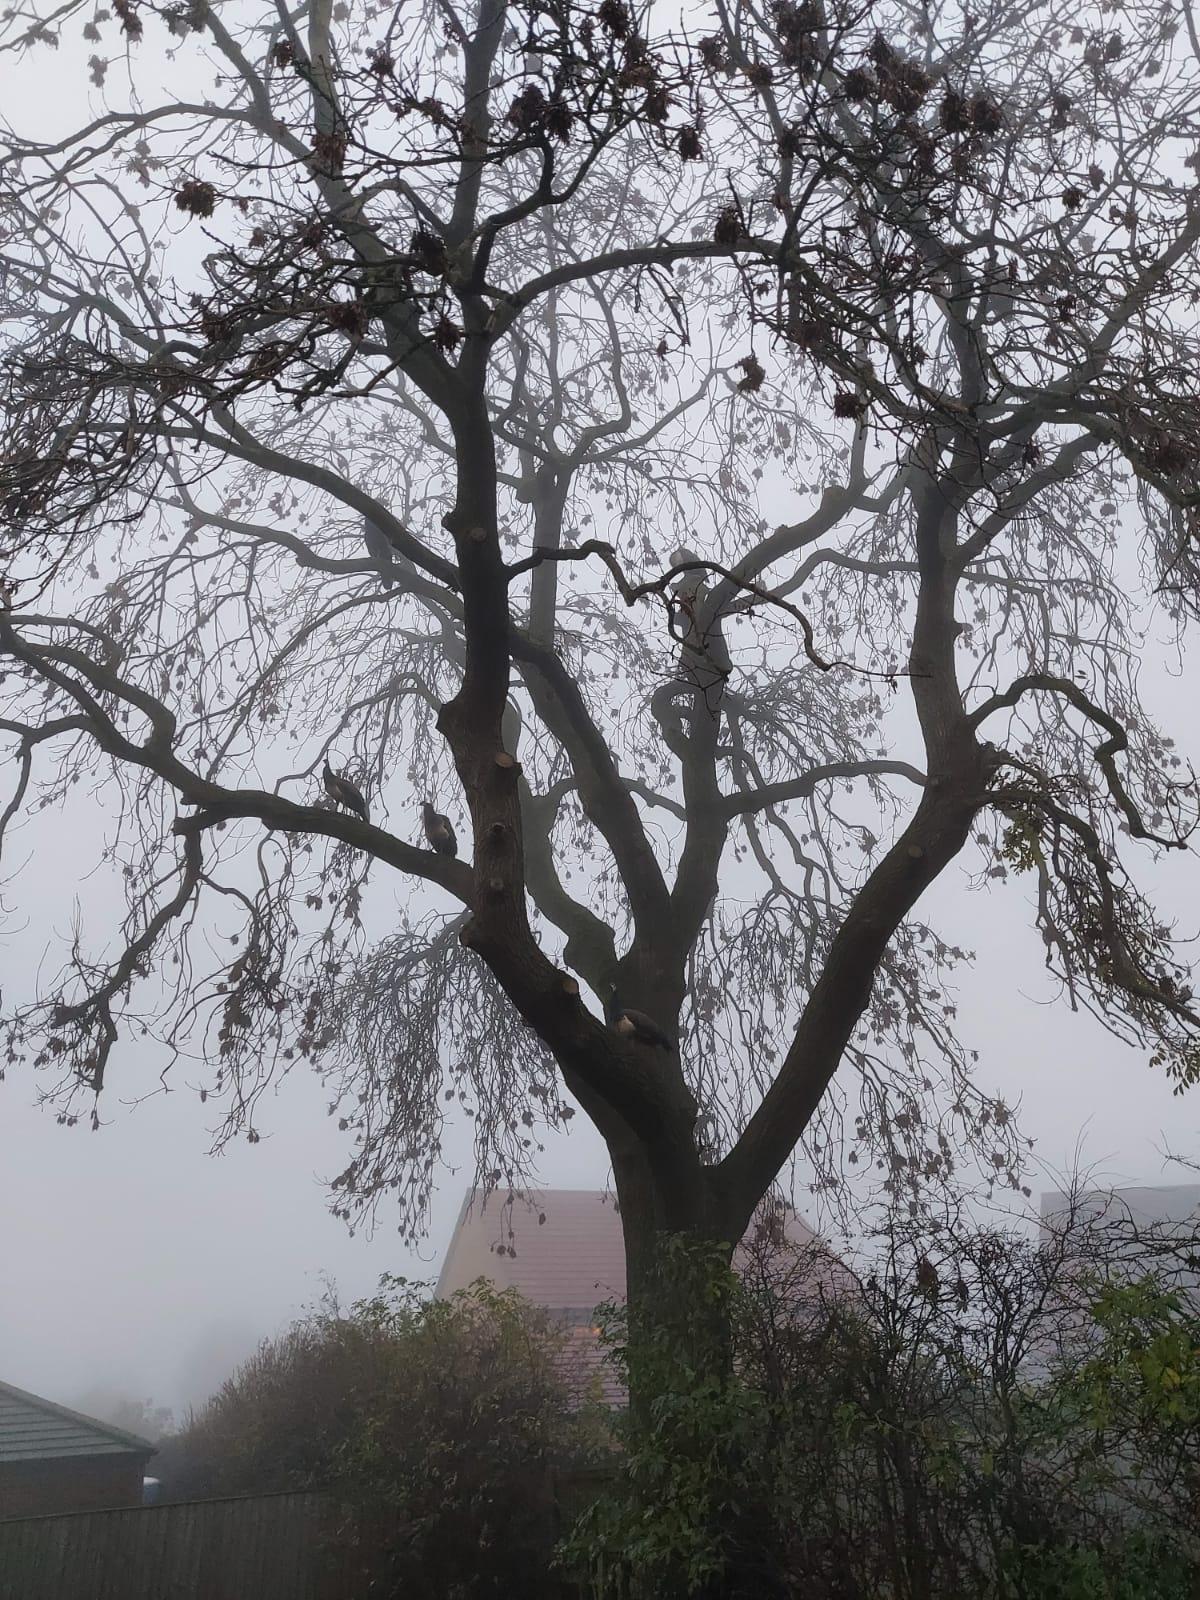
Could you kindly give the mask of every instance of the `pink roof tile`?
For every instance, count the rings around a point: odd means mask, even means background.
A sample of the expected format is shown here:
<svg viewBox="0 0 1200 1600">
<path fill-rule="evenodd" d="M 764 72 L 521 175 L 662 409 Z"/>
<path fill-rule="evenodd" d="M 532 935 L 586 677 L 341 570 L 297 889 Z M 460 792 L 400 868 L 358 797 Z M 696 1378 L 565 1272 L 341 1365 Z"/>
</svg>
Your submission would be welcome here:
<svg viewBox="0 0 1200 1600">
<path fill-rule="evenodd" d="M 563 1346 L 557 1361 L 558 1370 L 575 1407 L 596 1403 L 613 1408 L 623 1406 L 627 1398 L 625 1388 L 599 1340 L 595 1326 L 587 1322 L 578 1322 L 567 1326 Z"/>
</svg>

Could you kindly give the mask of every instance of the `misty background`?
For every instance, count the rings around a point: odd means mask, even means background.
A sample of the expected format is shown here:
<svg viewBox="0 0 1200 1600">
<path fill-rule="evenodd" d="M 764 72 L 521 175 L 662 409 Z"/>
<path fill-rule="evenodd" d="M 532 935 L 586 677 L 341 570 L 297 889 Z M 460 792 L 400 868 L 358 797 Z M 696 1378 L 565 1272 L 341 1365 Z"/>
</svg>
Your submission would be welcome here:
<svg viewBox="0 0 1200 1600">
<path fill-rule="evenodd" d="M 447 1128 L 446 1157 L 422 1249 L 405 1249 L 384 1204 L 373 1227 L 351 1231 L 328 1213 L 325 1181 L 343 1168 L 351 1150 L 318 1079 L 302 1064 L 277 1083 L 256 1114 L 260 1143 L 235 1142 L 215 1157 L 209 1152 L 219 1111 L 203 1103 L 182 1061 L 159 1083 L 165 1061 L 148 1041 L 133 1039 L 115 1050 L 96 1133 L 83 1117 L 75 1127 L 58 1126 L 55 1106 L 38 1106 L 39 1079 L 29 1067 L 11 1069 L 0 1089 L 0 1379 L 81 1409 L 110 1414 L 122 1401 L 150 1401 L 181 1415 L 212 1392 L 235 1365 L 332 1285 L 343 1303 L 371 1292 L 384 1272 L 433 1281 L 474 1169 L 469 1126 Z M 1086 1015 L 1074 1015 L 1042 963 L 1029 880 L 1015 875 L 971 893 L 965 869 L 955 865 L 918 908 L 946 940 L 976 954 L 957 977 L 958 1032 L 979 1053 L 978 1082 L 1019 1109 L 1020 1127 L 1036 1144 L 1030 1158 L 1031 1218 L 1041 1189 L 1060 1187 L 1064 1172 L 1081 1160 L 1105 1184 L 1186 1181 L 1165 1151 L 1200 1161 L 1200 1089 L 1179 1098 L 1144 1050 L 1126 1047 Z M 28 992 L 44 959 L 53 971 L 77 917 L 98 950 L 114 936 L 123 905 L 118 886 L 95 868 L 116 791 L 77 791 L 66 811 L 41 813 L 13 835 L 20 880 L 0 885 L 0 990 Z M 1146 704 L 1187 761 L 1200 759 L 1194 690 L 1151 625 L 1141 686 Z M 609 1175 L 605 1147 L 584 1116 L 576 1116 L 566 1137 L 550 1137 L 538 1170 L 546 1187 L 603 1188 Z M 1141 849 L 1142 883 L 1185 938 L 1197 934 L 1200 864 L 1190 855 L 1152 867 Z M 79 108 L 46 91 L 58 57 L 10 84 L 7 110 L 31 135 L 76 122 Z M 828 1221 L 801 1188 L 797 1208 L 818 1228 Z M 390 821 L 396 831 L 415 838 L 419 817 Z"/>
<path fill-rule="evenodd" d="M 189 1085 L 186 1065 L 178 1062 L 161 1086 L 156 1052 L 135 1039 L 114 1054 L 99 1128 L 58 1126 L 54 1108 L 37 1106 L 37 1075 L 19 1067 L 0 1086 L 0 1214 L 3 1218 L 0 1379 L 95 1413 L 147 1399 L 180 1415 L 214 1390 L 234 1365 L 333 1285 L 343 1303 L 371 1292 L 383 1272 L 432 1281 L 473 1173 L 469 1127 L 447 1130 L 448 1171 L 440 1178 L 425 1246 L 412 1252 L 400 1244 L 385 1204 L 372 1229 L 350 1230 L 327 1213 L 324 1180 L 341 1169 L 349 1151 L 316 1075 L 298 1066 L 261 1106 L 259 1144 L 237 1141 L 215 1157 L 209 1153 L 214 1112 Z M 1149 1067 L 1147 1052 L 1122 1045 L 1086 1015 L 1074 1015 L 1043 968 L 1027 880 L 1014 876 L 973 893 L 961 868 L 954 867 L 921 906 L 944 937 L 975 952 L 975 963 L 960 969 L 956 996 L 962 1038 L 979 1052 L 978 1081 L 1020 1108 L 1021 1130 L 1037 1144 L 1031 1155 L 1032 1202 L 1080 1158 L 1106 1184 L 1185 1181 L 1164 1152 L 1200 1159 L 1200 1104 Z M 83 882 L 105 824 L 100 800 L 81 796 L 71 817 L 44 815 L 22 835 L 31 857 L 0 928 L 0 974 L 20 988 L 31 980 L 54 932 L 68 931 L 76 904 L 87 905 L 87 925 L 104 929 L 103 884 Z M 539 1168 L 546 1187 L 604 1187 L 609 1173 L 606 1152 L 585 1118 L 578 1116 L 568 1135 L 549 1142 Z M 1188 936 L 1194 932 L 1198 870 L 1192 858 L 1166 863 L 1148 877 L 1162 910 Z M 1145 674 L 1168 730 L 1188 728 L 1187 701 L 1177 680 L 1157 661 Z M 819 1226 L 825 1218 L 802 1190 L 795 1197 L 802 1213 Z"/>
</svg>

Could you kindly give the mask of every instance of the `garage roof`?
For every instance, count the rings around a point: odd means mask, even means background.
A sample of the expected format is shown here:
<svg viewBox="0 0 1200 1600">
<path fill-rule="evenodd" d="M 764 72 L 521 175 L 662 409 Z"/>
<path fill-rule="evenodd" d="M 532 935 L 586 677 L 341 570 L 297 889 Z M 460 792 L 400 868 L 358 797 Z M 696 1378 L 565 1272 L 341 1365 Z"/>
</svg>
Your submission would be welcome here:
<svg viewBox="0 0 1200 1600">
<path fill-rule="evenodd" d="M 61 1458 L 135 1454 L 147 1457 L 155 1452 L 150 1442 L 124 1430 L 82 1415 L 11 1385 L 0 1382 L 0 1463 Z"/>
</svg>

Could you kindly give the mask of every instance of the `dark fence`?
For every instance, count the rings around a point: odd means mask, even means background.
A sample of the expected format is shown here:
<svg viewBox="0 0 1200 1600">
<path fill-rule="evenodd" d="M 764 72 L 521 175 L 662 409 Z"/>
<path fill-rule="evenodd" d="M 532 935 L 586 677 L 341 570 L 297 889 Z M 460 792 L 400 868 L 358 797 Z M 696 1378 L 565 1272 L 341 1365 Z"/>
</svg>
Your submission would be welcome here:
<svg viewBox="0 0 1200 1600">
<path fill-rule="evenodd" d="M 333 1507 L 325 1497 L 314 1493 L 286 1493 L 44 1517 L 0 1522 L 0 1600 L 356 1600 L 347 1563 L 337 1552 L 332 1530 Z"/>
</svg>

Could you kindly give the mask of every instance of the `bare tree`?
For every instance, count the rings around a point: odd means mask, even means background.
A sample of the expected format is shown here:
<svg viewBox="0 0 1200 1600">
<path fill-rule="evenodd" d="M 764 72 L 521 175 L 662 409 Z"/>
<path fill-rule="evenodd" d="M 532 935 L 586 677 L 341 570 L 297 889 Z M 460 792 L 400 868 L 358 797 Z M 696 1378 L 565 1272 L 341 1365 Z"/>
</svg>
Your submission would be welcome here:
<svg viewBox="0 0 1200 1600">
<path fill-rule="evenodd" d="M 87 40 L 95 114 L 50 134 L 11 128 L 0 174 L 4 239 L 3 718 L 11 759 L 3 833 L 95 773 L 117 797 L 127 912 L 117 953 L 95 953 L 82 932 L 58 980 L 7 1007 L 8 1060 L 34 1055 L 69 1119 L 100 1089 L 132 1022 L 206 1061 L 205 1089 L 251 1139 L 261 1089 L 297 1059 L 324 1073 L 356 1150 L 334 1187 L 345 1215 L 394 1192 L 405 1228 L 420 1226 L 449 1098 L 475 1119 L 480 1170 L 511 1183 L 534 1171 L 539 1133 L 581 1106 L 608 1142 L 637 1304 L 664 1231 L 732 1244 L 802 1141 L 824 1185 L 865 1157 L 898 1196 L 950 1177 L 965 1141 L 1001 1183 L 1021 1184 L 1011 1111 L 973 1086 L 944 979 L 961 955 L 914 916 L 921 895 L 962 852 L 977 849 L 980 877 L 1031 871 L 1047 958 L 1069 997 L 1194 1082 L 1198 1015 L 1171 935 L 1130 876 L 1134 853 L 1185 849 L 1195 824 L 1195 784 L 1136 697 L 1143 598 L 1182 628 L 1196 591 L 1199 88 L 1196 41 L 1170 7 L 1126 7 L 1120 33 L 1053 2 L 945 10 L 813 0 L 717 9 L 704 37 L 666 33 L 626 3 L 386 7 L 118 3 L 114 16 L 68 1 L 6 18 L 9 58 L 57 47 L 57 74 L 76 84 Z M 594 999 L 643 1012 L 674 1043 L 664 1050 L 605 1023 Z M 424 846 L 418 811 L 427 799 L 460 830 L 463 858 Z M 323 761 L 361 792 L 365 817 L 321 793 Z M 232 909 L 240 920 L 233 960 L 209 954 Z"/>
</svg>

